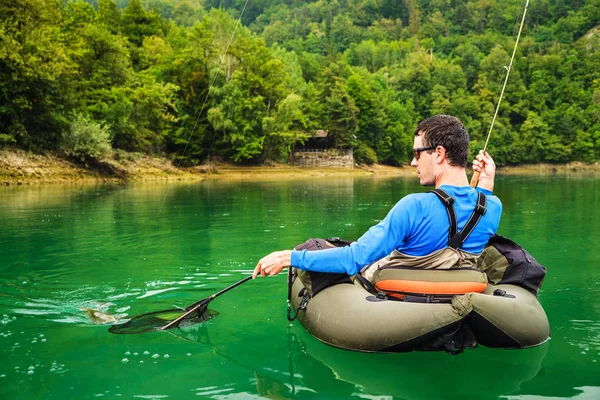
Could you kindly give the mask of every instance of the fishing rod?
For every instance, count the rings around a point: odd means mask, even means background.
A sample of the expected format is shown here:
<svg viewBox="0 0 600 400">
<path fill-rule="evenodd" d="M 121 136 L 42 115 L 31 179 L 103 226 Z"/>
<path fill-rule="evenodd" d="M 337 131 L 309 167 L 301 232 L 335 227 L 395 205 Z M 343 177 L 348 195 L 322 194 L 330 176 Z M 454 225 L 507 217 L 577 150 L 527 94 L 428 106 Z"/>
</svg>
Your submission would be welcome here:
<svg viewBox="0 0 600 400">
<path fill-rule="evenodd" d="M 529 5 L 529 0 L 527 0 L 525 6 L 521 22 L 515 44 L 510 61 L 508 67 L 504 66 L 507 70 L 506 76 L 504 82 L 497 105 L 495 111 L 489 130 L 487 134 L 486 140 L 482 151 L 485 153 L 489 142 L 494 124 L 498 114 L 510 73 L 513 63 L 516 52 L 526 16 Z M 473 175 L 470 182 L 470 187 L 475 188 L 478 184 L 481 172 L 479 171 L 474 171 Z"/>
</svg>

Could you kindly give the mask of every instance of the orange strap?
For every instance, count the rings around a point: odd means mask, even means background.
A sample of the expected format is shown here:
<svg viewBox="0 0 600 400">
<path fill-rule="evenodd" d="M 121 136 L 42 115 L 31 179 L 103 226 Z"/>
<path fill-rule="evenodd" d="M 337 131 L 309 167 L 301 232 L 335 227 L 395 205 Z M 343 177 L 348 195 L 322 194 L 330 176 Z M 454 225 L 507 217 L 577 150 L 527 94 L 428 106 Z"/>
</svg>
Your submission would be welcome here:
<svg viewBox="0 0 600 400">
<path fill-rule="evenodd" d="M 459 295 L 471 292 L 482 293 L 487 287 L 487 283 L 481 282 L 441 282 L 419 281 L 397 280 L 385 280 L 375 283 L 377 289 L 388 293 L 393 292 L 406 294 L 441 295 Z"/>
</svg>

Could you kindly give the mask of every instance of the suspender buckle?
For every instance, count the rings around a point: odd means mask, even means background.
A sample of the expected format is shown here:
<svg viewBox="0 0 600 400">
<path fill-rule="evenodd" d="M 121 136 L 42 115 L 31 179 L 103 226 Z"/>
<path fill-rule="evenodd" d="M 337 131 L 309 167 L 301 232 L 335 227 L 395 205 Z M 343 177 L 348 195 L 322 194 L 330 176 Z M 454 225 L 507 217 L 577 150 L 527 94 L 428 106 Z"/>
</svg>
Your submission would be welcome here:
<svg viewBox="0 0 600 400">
<path fill-rule="evenodd" d="M 479 215 L 483 215 L 485 214 L 487 210 L 485 206 L 485 205 L 479 203 L 476 205 L 475 212 Z"/>
<path fill-rule="evenodd" d="M 377 291 L 376 298 L 382 300 L 387 300 L 388 297 L 387 296 L 384 291 L 379 291 L 378 293 Z"/>
</svg>

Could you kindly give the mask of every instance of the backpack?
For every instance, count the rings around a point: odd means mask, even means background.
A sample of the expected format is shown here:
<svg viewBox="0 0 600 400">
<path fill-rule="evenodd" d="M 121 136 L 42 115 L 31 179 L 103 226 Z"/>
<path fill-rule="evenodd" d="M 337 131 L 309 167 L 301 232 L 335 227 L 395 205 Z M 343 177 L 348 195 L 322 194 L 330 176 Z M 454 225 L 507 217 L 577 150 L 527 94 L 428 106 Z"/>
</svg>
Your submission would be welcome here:
<svg viewBox="0 0 600 400">
<path fill-rule="evenodd" d="M 535 296 L 537 296 L 546 274 L 546 268 L 542 265 L 521 246 L 510 240 L 500 235 L 494 235 L 489 240 L 486 246 L 477 261 L 476 267 L 487 275 L 489 282 L 495 285 L 508 284 L 519 286 L 527 290 Z"/>
</svg>

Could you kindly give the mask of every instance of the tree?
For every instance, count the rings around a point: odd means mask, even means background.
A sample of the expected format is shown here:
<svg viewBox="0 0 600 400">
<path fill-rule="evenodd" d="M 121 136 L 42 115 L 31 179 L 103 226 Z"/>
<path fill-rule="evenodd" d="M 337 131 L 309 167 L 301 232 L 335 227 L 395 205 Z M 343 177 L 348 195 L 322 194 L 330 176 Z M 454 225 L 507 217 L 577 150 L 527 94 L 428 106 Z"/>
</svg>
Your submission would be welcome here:
<svg viewBox="0 0 600 400">
<path fill-rule="evenodd" d="M 467 87 L 472 88 L 477 81 L 482 55 L 477 47 L 470 43 L 466 43 L 458 46 L 455 50 L 455 52 L 458 57 L 457 63 L 460 65 L 465 75 L 467 82 Z"/>
<path fill-rule="evenodd" d="M 118 33 L 120 29 L 121 19 L 121 12 L 116 4 L 115 0 L 98 0 L 98 10 L 96 16 L 97 21 L 102 24 L 106 27 L 114 34 Z"/>
<path fill-rule="evenodd" d="M 344 148 L 348 148 L 352 147 L 356 141 L 356 135 L 358 128 L 358 124 L 357 115 L 359 111 L 352 98 L 346 91 L 342 82 L 337 81 L 331 89 L 331 91 L 325 102 L 325 118 L 327 122 L 328 140 L 333 147 Z"/>
<path fill-rule="evenodd" d="M 139 81 L 130 91 L 129 95 L 132 105 L 128 121 L 128 129 L 119 133 L 115 132 L 113 141 L 115 146 L 126 150 L 150 153 L 160 153 L 165 150 L 166 139 L 178 121 L 177 112 L 175 105 L 175 94 L 178 89 L 174 84 L 155 82 L 153 78 L 142 74 L 138 77 Z"/>
<path fill-rule="evenodd" d="M 324 111 L 324 105 L 322 101 L 322 94 L 313 82 L 309 82 L 306 86 L 302 96 L 302 112 L 305 117 L 306 129 L 309 132 L 313 132 L 317 130 L 323 129 L 324 125 L 323 119 Z"/>
<path fill-rule="evenodd" d="M 334 18 L 331 26 L 331 30 L 329 40 L 335 52 L 342 52 L 347 49 L 350 45 L 352 43 L 358 42 L 360 38 L 360 29 L 354 25 L 352 20 L 347 14 L 340 14 Z"/>
<path fill-rule="evenodd" d="M 140 0 L 130 0 L 127 7 L 123 11 L 121 18 L 121 33 L 126 36 L 131 45 L 130 51 L 134 68 L 137 70 L 140 59 L 140 51 L 145 37 L 154 36 L 164 36 L 160 15 L 152 11 L 148 12 L 143 9 Z"/>
<path fill-rule="evenodd" d="M 348 94 L 353 100 L 354 106 L 358 109 L 357 117 L 357 128 L 356 135 L 359 140 L 372 146 L 378 154 L 378 149 L 384 147 L 383 130 L 383 115 L 377 111 L 377 100 L 373 90 L 366 81 L 364 77 L 355 73 L 347 79 L 345 87 Z"/>
<path fill-rule="evenodd" d="M 303 142 L 310 136 L 307 131 L 308 121 L 302 110 L 302 98 L 294 93 L 289 95 L 278 104 L 277 111 L 263 118 L 263 130 L 265 133 L 262 158 L 266 160 L 286 161 L 292 146 L 297 142 Z"/>
<path fill-rule="evenodd" d="M 33 0 L 8 0 L 0 3 L 0 134 L 6 135 L 8 141 L 14 141 L 21 147 L 35 149 L 55 147 L 61 130 L 68 124 L 62 114 L 69 104 L 66 91 L 74 77 L 75 67 L 69 57 L 69 49 L 59 28 L 62 18 L 57 1 Z"/>
</svg>

